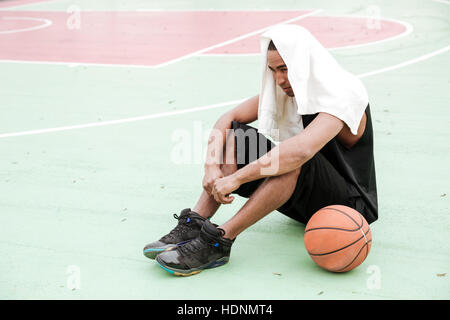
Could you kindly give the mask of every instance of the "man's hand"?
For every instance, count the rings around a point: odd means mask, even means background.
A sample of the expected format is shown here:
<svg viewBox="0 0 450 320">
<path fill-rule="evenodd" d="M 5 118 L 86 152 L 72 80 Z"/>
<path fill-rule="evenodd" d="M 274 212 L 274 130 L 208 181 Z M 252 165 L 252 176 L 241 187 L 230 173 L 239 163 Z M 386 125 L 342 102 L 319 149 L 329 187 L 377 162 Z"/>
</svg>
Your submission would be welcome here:
<svg viewBox="0 0 450 320">
<path fill-rule="evenodd" d="M 228 176 L 224 177 L 216 180 L 213 184 L 212 194 L 217 202 L 224 204 L 230 204 L 235 198 L 229 194 L 239 188 L 240 184 L 233 174 Z"/>
<path fill-rule="evenodd" d="M 218 179 L 223 177 L 223 173 L 222 172 L 218 166 L 205 166 L 205 173 L 202 184 L 204 189 L 208 194 L 212 195 L 212 191 L 214 182 Z"/>
</svg>

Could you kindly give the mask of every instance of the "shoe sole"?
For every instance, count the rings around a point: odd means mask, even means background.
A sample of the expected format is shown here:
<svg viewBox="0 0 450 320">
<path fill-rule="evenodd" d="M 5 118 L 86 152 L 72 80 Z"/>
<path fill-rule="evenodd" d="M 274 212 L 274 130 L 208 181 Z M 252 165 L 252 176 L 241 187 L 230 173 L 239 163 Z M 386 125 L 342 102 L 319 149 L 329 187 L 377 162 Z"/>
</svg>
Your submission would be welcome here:
<svg viewBox="0 0 450 320">
<path fill-rule="evenodd" d="M 188 242 L 191 240 L 186 240 L 188 241 L 184 241 L 177 244 L 168 244 L 164 246 L 156 248 L 152 248 L 144 249 L 143 252 L 144 256 L 145 256 L 150 259 L 154 260 L 157 256 L 159 254 L 165 251 L 169 251 L 172 250 L 178 246 Z"/>
<path fill-rule="evenodd" d="M 161 253 L 165 251 L 169 251 L 175 248 L 176 248 L 177 245 L 176 244 L 172 244 L 170 245 L 158 248 L 151 248 L 143 250 L 143 252 L 144 256 L 148 258 L 153 260 Z"/>
<path fill-rule="evenodd" d="M 171 267 L 167 266 L 159 257 L 156 257 L 156 261 L 161 268 L 170 273 L 176 276 L 182 276 L 184 277 L 193 275 L 197 274 L 206 269 L 209 269 L 221 266 L 229 262 L 229 257 L 224 257 L 207 264 L 201 266 L 197 268 L 187 269 L 189 270 L 178 269 Z"/>
</svg>

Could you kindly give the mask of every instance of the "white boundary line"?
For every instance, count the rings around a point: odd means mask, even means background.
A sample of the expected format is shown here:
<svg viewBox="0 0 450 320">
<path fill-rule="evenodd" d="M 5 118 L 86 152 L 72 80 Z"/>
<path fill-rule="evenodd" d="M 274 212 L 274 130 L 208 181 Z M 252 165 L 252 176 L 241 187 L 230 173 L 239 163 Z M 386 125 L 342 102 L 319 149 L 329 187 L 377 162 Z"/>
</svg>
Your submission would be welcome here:
<svg viewBox="0 0 450 320">
<path fill-rule="evenodd" d="M 84 128 L 105 126 L 124 123 L 134 122 L 144 120 L 159 118 L 176 115 L 212 109 L 240 103 L 246 100 L 247 98 L 243 99 L 216 104 L 177 111 L 149 115 L 102 122 L 97 122 L 80 125 L 67 126 L 61 127 L 26 131 L 11 133 L 0 134 L 0 139 L 3 138 L 28 135 L 33 135 L 52 132 L 64 131 Z M 423 61 L 435 56 L 446 52 L 450 50 L 450 46 L 448 46 L 443 48 L 410 60 L 388 67 L 357 75 L 359 78 L 363 78 L 390 71 Z M 450 4 L 450 2 L 437 0 L 431 0 L 437 2 L 441 2 L 446 4 Z M 66 62 L 61 64 L 67 64 Z"/>
<path fill-rule="evenodd" d="M 32 31 L 42 29 L 48 27 L 54 23 L 51 20 L 42 18 L 24 17 L 1 17 L 2 20 L 26 20 L 39 21 L 44 22 L 43 24 L 36 26 L 27 28 L 19 29 L 12 30 L 0 31 L 0 35 L 5 34 L 10 34 L 24 32 Z"/>
<path fill-rule="evenodd" d="M 34 130 L 12 133 L 0 134 L 0 138 L 14 137 L 16 136 L 33 135 L 52 132 L 67 131 L 69 130 L 106 126 L 139 121 L 160 118 L 189 113 L 200 111 L 208 110 L 222 107 L 234 104 L 238 104 L 244 101 L 249 98 L 237 100 L 227 102 L 204 106 L 187 109 L 183 110 L 153 114 L 141 116 L 108 121 L 100 122 L 96 122 L 79 125 L 66 126 L 60 127 L 51 128 Z"/>
<path fill-rule="evenodd" d="M 242 35 L 220 43 L 215 45 L 210 46 L 202 49 L 183 56 L 158 65 L 154 66 L 154 68 L 158 68 L 166 66 L 174 63 L 200 54 L 204 52 L 212 50 L 241 40 L 247 38 L 265 31 L 272 27 L 279 25 L 288 23 L 300 20 L 323 11 L 322 9 L 318 9 L 311 12 L 304 14 L 298 16 L 278 23 L 270 25 L 252 32 L 247 33 Z"/>
<path fill-rule="evenodd" d="M 204 52 L 233 43 L 252 36 L 262 32 L 274 26 L 288 23 L 300 20 L 309 16 L 317 14 L 323 10 L 318 8 L 317 10 L 268 26 L 263 28 L 231 39 L 202 49 L 177 58 L 157 65 L 138 65 L 116 64 L 89 63 L 71 62 L 55 62 L 37 61 L 15 60 L 0 60 L 0 63 L 21 63 L 44 64 L 50 64 L 76 66 L 89 66 L 112 67 L 119 67 L 142 68 L 157 69 L 189 58 L 195 56 L 197 56 Z"/>
<path fill-rule="evenodd" d="M 366 43 L 336 47 L 327 48 L 328 51 L 333 51 L 345 49 L 351 49 L 361 47 L 369 46 L 382 43 L 389 41 L 396 40 L 399 38 L 404 37 L 408 35 L 413 32 L 414 28 L 410 23 L 395 19 L 389 18 L 380 18 L 378 19 L 388 21 L 395 22 L 404 26 L 406 30 L 402 33 L 392 37 L 380 40 Z M 199 56 L 218 56 L 216 57 L 223 56 L 230 56 L 234 57 L 245 56 L 251 57 L 260 55 L 260 53 L 233 54 L 218 54 L 206 53 Z M 358 18 L 373 19 L 374 17 L 358 15 L 320 15 L 319 17 L 342 17 L 351 18 L 353 17 Z"/>
<path fill-rule="evenodd" d="M 329 49 L 333 51 L 335 50 L 355 48 L 360 47 L 378 44 L 394 40 L 396 40 L 399 38 L 404 37 L 408 35 L 413 32 L 414 28 L 413 27 L 410 23 L 396 19 L 388 18 L 381 18 L 381 17 L 378 19 L 393 22 L 403 25 L 405 27 L 405 31 L 402 33 L 392 37 L 380 40 L 367 43 L 337 47 L 331 48 Z M 374 17 L 367 16 L 361 15 L 333 15 L 330 17 L 355 17 L 369 19 L 374 19 Z"/>
<path fill-rule="evenodd" d="M 148 9 L 142 8 L 144 9 L 137 9 L 134 11 L 139 12 L 288 12 L 305 11 L 309 11 L 318 10 L 315 8 L 309 8 L 287 9 L 233 9 L 215 9 L 211 8 L 207 9 L 155 9 Z"/>
<path fill-rule="evenodd" d="M 38 4 L 50 2 L 52 2 L 54 3 L 60 0 L 41 0 L 43 1 L 38 1 L 27 3 L 24 4 L 7 7 L 0 8 L 0 11 L 9 11 L 10 9 L 16 9 L 24 6 L 28 6 Z M 12 11 L 14 10 L 10 10 Z"/>
<path fill-rule="evenodd" d="M 140 68 L 156 69 L 194 56 L 202 56 L 200 57 L 208 56 L 212 57 L 217 56 L 230 56 L 234 57 L 245 56 L 250 57 L 259 56 L 261 53 L 237 54 L 205 54 L 204 52 L 244 39 L 265 31 L 265 30 L 257 30 L 249 34 L 245 34 L 241 36 L 200 50 L 178 58 L 158 65 L 144 65 L 122 64 L 87 63 L 79 62 L 63 62 L 41 61 L 13 60 L 0 60 L 0 63 L 19 63 L 44 64 L 65 65 L 70 67 L 79 66 L 108 67 L 117 67 Z M 372 42 L 355 45 L 352 45 L 340 47 L 328 48 L 329 51 L 331 51 L 361 47 L 382 43 L 403 37 L 411 33 L 413 29 L 412 25 L 404 21 L 388 18 L 379 18 L 388 21 L 396 22 L 405 26 L 406 30 L 402 33 L 393 37 Z M 279 23 L 282 24 L 300 20 L 314 14 L 314 15 L 319 12 L 314 11 L 301 16 Z M 373 18 L 373 17 L 354 15 L 326 15 L 323 17 L 346 17 L 369 18 Z M 264 28 L 267 29 L 275 25 Z M 286 12 L 290 10 L 282 10 Z M 305 10 L 312 10 L 310 9 L 302 9 Z"/>
<path fill-rule="evenodd" d="M 85 124 L 52 128 L 35 130 L 26 131 L 11 133 L 0 134 L 0 139 L 3 138 L 20 136 L 31 135 L 35 135 L 44 133 L 64 131 L 93 127 L 98 127 L 139 121 L 144 120 L 167 117 L 182 114 L 213 109 L 243 102 L 248 98 L 221 103 L 177 111 L 154 114 L 142 116 L 109 121 L 89 123 Z M 358 75 L 359 78 L 363 78 L 386 72 L 401 68 L 430 58 L 448 51 L 450 50 L 450 46 L 448 46 L 421 56 L 395 65 L 370 72 Z"/>
<path fill-rule="evenodd" d="M 450 5 L 450 1 L 442 0 L 432 0 L 432 1 L 441 3 Z"/>
<path fill-rule="evenodd" d="M 446 52 L 450 50 L 450 46 L 448 46 L 432 52 L 413 59 L 406 61 L 402 63 L 387 67 L 377 70 L 365 73 L 358 75 L 359 78 L 363 78 L 382 73 L 397 69 L 428 59 L 435 56 Z"/>
</svg>

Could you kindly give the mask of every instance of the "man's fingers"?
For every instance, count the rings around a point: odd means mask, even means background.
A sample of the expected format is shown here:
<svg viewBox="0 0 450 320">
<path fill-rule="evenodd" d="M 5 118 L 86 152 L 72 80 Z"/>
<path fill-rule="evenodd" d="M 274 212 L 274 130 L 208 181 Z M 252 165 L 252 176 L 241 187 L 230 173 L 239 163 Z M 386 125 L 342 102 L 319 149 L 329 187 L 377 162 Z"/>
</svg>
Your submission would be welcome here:
<svg viewBox="0 0 450 320">
<path fill-rule="evenodd" d="M 223 204 L 230 204 L 234 199 L 234 197 L 228 195 L 224 195 L 218 192 L 216 192 L 217 198 L 219 199 L 215 200 Z"/>
<path fill-rule="evenodd" d="M 234 197 L 232 196 L 227 195 L 229 196 L 224 196 L 222 199 L 223 203 L 222 201 L 223 204 L 228 204 L 232 203 L 232 202 L 234 199 Z"/>
<path fill-rule="evenodd" d="M 213 186 L 211 194 L 214 198 L 216 202 L 221 203 L 219 200 L 217 193 L 214 187 Z"/>
<path fill-rule="evenodd" d="M 220 195 L 215 188 L 214 186 L 212 189 L 212 194 L 216 202 L 223 204 L 223 202 L 220 196 Z"/>
<path fill-rule="evenodd" d="M 209 181 L 203 185 L 204 190 L 209 194 L 212 195 L 214 185 L 214 181 L 212 180 Z"/>
</svg>

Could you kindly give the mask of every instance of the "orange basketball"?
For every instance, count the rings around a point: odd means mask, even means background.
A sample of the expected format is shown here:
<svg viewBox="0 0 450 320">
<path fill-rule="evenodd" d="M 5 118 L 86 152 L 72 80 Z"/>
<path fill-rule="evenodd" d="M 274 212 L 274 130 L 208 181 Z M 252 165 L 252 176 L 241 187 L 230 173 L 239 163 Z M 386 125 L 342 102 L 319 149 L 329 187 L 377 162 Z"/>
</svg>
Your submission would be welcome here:
<svg viewBox="0 0 450 320">
<path fill-rule="evenodd" d="M 363 216 L 357 211 L 349 207 L 341 205 L 332 205 L 321 209 L 312 216 L 306 225 L 304 238 L 305 246 L 312 259 L 321 267 L 329 271 L 336 272 L 345 272 L 353 269 L 362 263 L 368 255 L 371 247 L 372 237 L 369 225 Z"/>
</svg>

